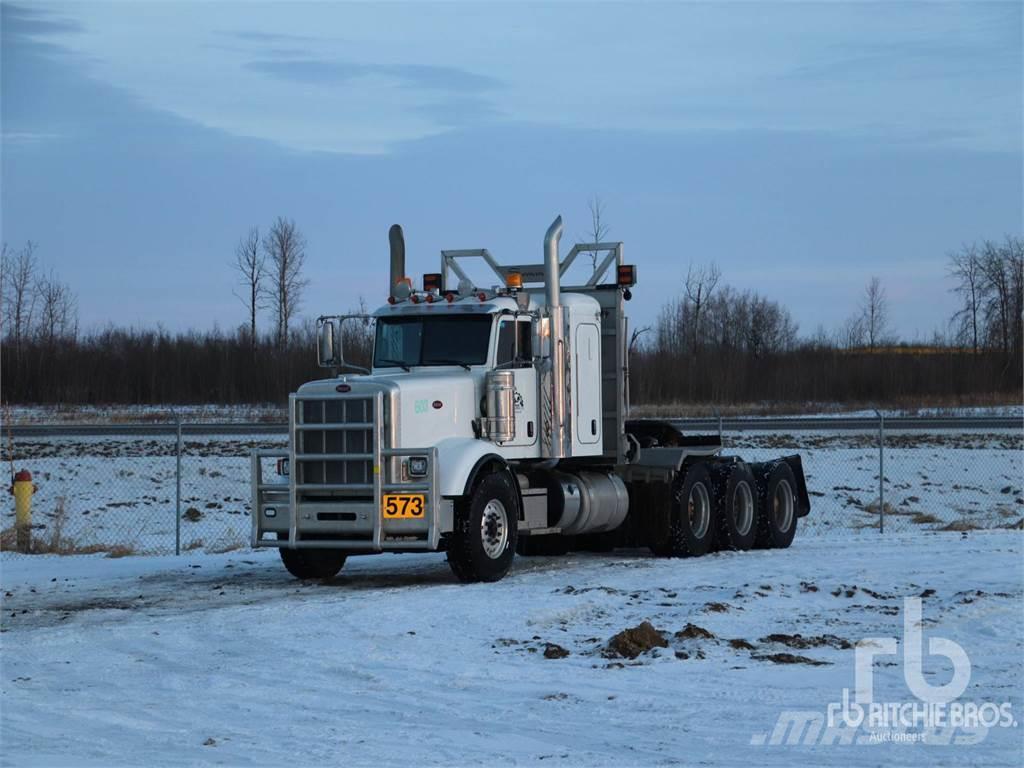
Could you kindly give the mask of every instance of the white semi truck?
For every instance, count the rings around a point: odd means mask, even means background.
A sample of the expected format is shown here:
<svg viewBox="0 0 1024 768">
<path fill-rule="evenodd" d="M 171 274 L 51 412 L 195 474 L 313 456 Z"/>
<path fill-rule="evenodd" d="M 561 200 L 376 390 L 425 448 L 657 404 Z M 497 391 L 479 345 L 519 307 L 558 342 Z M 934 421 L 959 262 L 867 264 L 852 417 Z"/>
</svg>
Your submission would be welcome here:
<svg viewBox="0 0 1024 768">
<path fill-rule="evenodd" d="M 455 575 L 462 581 L 496 581 L 506 575 L 516 554 L 557 554 L 573 549 L 643 546 L 662 556 L 699 556 L 717 548 L 788 547 L 800 518 L 810 511 L 800 456 L 755 463 L 723 455 L 720 435 L 685 435 L 666 422 L 629 421 L 628 332 L 624 306 L 636 281 L 636 268 L 623 262 L 622 242 L 576 244 L 562 260 L 559 255 L 561 216 L 546 232 L 542 264 L 499 264 L 486 249 L 441 251 L 441 273 L 426 274 L 418 290 L 406 275 L 404 236 L 397 224 L 390 229 L 391 265 L 388 302 L 371 315 L 322 316 L 317 323 L 319 363 L 334 375 L 304 384 L 289 399 L 289 441 L 287 451 L 260 449 L 252 455 L 253 547 L 277 547 L 288 572 L 301 579 L 334 577 L 350 555 L 443 550 Z M 371 370 L 359 369 L 344 360 L 344 324 L 376 320 Z M 598 254 L 597 267 L 584 285 L 561 287 L 561 278 L 581 253 Z M 482 259 L 499 284 L 489 288 L 475 287 L 463 268 L 467 259 Z M 264 477 L 264 467 L 276 459 L 277 477 Z"/>
</svg>

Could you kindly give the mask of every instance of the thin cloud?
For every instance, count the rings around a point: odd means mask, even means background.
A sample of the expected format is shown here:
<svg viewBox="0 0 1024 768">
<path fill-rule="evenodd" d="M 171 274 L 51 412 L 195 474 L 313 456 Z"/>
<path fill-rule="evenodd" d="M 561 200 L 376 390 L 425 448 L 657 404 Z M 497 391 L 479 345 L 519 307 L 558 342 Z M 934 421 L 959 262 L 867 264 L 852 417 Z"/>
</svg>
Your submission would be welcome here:
<svg viewBox="0 0 1024 768">
<path fill-rule="evenodd" d="M 76 20 L 63 17 L 56 17 L 52 13 L 5 2 L 0 4 L 0 25 L 3 29 L 3 37 L 13 36 L 26 38 L 59 34 L 80 33 L 85 30 L 84 26 Z"/>
<path fill-rule="evenodd" d="M 379 65 L 306 58 L 287 60 L 259 60 L 246 63 L 244 68 L 280 79 L 304 84 L 327 85 L 342 85 L 362 77 L 381 76 L 394 78 L 411 87 L 442 91 L 452 91 L 466 93 L 479 93 L 495 89 L 502 84 L 496 79 L 457 68 L 426 65 Z"/>
<path fill-rule="evenodd" d="M 216 34 L 248 42 L 275 44 L 282 44 L 313 41 L 317 38 L 306 35 L 248 30 L 217 30 Z"/>
</svg>

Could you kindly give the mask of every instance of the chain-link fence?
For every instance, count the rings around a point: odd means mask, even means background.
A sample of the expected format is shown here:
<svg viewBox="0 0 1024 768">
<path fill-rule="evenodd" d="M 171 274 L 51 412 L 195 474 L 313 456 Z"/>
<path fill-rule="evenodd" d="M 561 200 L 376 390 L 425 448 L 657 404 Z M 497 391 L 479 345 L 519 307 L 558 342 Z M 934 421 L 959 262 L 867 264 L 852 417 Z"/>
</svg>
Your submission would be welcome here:
<svg viewBox="0 0 1024 768">
<path fill-rule="evenodd" d="M 13 455 L 12 470 L 29 470 L 34 488 L 31 506 L 32 551 L 42 554 L 67 554 L 105 552 L 113 556 L 133 554 L 170 554 L 193 551 L 220 552 L 247 547 L 250 539 L 250 453 L 253 447 L 286 447 L 288 437 L 282 429 L 254 425 L 238 435 L 239 426 L 226 427 L 227 434 L 215 434 L 207 426 L 175 423 L 78 428 L 70 427 L 35 428 L 7 441 L 7 452 Z M 0 539 L 5 555 L 17 550 L 15 499 L 8 495 L 3 514 L 3 530 Z"/>
<path fill-rule="evenodd" d="M 32 548 L 39 553 L 169 554 L 194 551 L 219 552 L 248 546 L 250 534 L 250 449 L 284 447 L 288 437 L 281 426 L 235 425 L 221 429 L 210 425 L 182 425 L 180 440 L 176 423 L 78 428 L 65 425 L 14 430 L 6 441 L 5 459 L 13 456 L 12 470 L 28 469 L 36 489 L 32 502 Z M 839 428 L 807 428 L 809 421 L 796 419 L 740 429 L 724 427 L 725 452 L 753 461 L 795 453 L 802 455 L 813 510 L 801 523 L 798 536 L 825 533 L 853 534 L 1015 528 L 1024 526 L 1024 431 L 1019 427 L 966 426 L 963 419 L 946 426 L 934 420 L 879 431 L 880 424 L 850 421 Z M 2 513 L 2 544 L 5 555 L 16 550 L 14 498 L 7 494 Z"/>
<path fill-rule="evenodd" d="M 724 433 L 726 451 L 754 461 L 798 452 L 802 457 L 811 504 L 811 514 L 800 522 L 799 535 L 822 532 L 851 534 L 868 532 L 899 533 L 914 531 L 958 531 L 1024 527 L 1024 432 L 1021 428 L 1001 429 L 970 427 L 944 427 L 933 419 L 908 427 L 906 419 L 894 430 L 880 423 L 854 429 L 801 431 L 799 421 L 782 430 Z"/>
</svg>

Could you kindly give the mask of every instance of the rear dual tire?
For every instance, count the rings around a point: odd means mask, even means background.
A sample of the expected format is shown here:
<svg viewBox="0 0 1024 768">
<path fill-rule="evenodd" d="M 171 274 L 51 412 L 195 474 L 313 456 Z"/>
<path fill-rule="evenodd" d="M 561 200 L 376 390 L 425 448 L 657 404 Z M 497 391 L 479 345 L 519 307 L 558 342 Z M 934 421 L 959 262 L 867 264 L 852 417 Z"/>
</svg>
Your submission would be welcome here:
<svg viewBox="0 0 1024 768">
<path fill-rule="evenodd" d="M 759 497 L 758 502 L 759 512 L 756 539 L 756 547 L 761 548 L 787 548 L 791 545 L 795 535 L 797 524 L 797 485 L 793 471 L 785 461 L 779 461 L 774 463 L 763 465 L 761 480 L 758 484 Z"/>
<path fill-rule="evenodd" d="M 713 549 L 718 525 L 718 512 L 712 479 L 706 463 L 698 463 L 689 466 L 684 473 L 677 476 L 673 484 L 667 529 L 663 531 L 651 548 L 656 555 L 670 557 L 690 557 L 703 555 Z"/>
<path fill-rule="evenodd" d="M 720 475 L 718 502 L 719 506 L 718 549 L 723 550 L 748 550 L 754 546 L 757 534 L 758 510 L 758 496 L 757 485 L 754 475 L 746 463 L 736 460 L 730 465 L 723 466 Z"/>
</svg>

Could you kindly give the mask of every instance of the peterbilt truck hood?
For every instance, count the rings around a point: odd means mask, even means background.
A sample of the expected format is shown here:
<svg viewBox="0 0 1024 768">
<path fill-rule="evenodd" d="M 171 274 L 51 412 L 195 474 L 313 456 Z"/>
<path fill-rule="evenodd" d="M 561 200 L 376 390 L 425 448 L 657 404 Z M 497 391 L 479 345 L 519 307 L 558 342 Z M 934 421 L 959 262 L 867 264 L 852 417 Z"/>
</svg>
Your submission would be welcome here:
<svg viewBox="0 0 1024 768">
<path fill-rule="evenodd" d="M 399 447 L 413 447 L 433 445 L 443 438 L 460 436 L 473 437 L 472 421 L 478 416 L 478 404 L 483 383 L 483 372 L 446 368 L 432 370 L 416 369 L 410 373 L 403 372 L 368 375 L 348 375 L 337 378 L 310 382 L 299 388 L 297 395 L 329 395 L 346 396 L 337 392 L 339 386 L 348 386 L 352 395 L 379 391 L 383 387 L 386 401 L 390 401 L 391 421 L 386 427 L 394 430 Z"/>
</svg>

